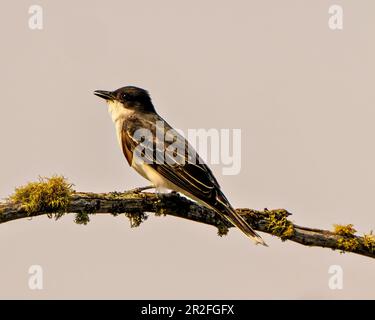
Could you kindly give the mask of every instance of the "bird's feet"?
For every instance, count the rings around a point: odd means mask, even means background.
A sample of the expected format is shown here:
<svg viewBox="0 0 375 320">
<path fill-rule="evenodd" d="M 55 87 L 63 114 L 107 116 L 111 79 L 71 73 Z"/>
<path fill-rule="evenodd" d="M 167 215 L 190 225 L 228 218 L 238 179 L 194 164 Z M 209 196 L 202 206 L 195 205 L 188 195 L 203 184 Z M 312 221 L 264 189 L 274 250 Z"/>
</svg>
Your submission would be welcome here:
<svg viewBox="0 0 375 320">
<path fill-rule="evenodd" d="M 139 187 L 132 189 L 126 192 L 129 193 L 142 193 L 140 192 L 147 190 L 156 188 L 152 185 L 148 185 L 150 186 Z"/>
<path fill-rule="evenodd" d="M 179 193 L 176 191 L 172 190 L 162 187 L 156 187 L 155 189 L 155 193 L 158 195 L 176 195 Z"/>
</svg>

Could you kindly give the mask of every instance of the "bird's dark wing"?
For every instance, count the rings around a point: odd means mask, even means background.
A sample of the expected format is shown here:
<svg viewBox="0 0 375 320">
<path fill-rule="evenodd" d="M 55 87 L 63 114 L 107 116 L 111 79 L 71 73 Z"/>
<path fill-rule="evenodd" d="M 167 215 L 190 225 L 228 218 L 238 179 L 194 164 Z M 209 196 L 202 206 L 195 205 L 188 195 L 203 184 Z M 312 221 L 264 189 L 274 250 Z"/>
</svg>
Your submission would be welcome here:
<svg viewBox="0 0 375 320">
<path fill-rule="evenodd" d="M 152 132 L 152 135 L 145 137 L 146 141 L 142 140 L 142 145 L 145 149 L 142 156 L 145 161 L 161 175 L 181 189 L 186 191 L 201 200 L 209 204 L 215 203 L 217 194 L 220 190 L 220 186 L 209 168 L 202 160 L 186 139 L 165 122 L 163 122 L 164 126 L 164 131 L 167 137 L 162 141 L 164 137 L 156 133 L 156 121 L 163 121 L 157 115 L 149 118 L 143 117 L 134 117 L 125 123 L 122 132 L 123 149 L 128 160 L 131 164 L 130 154 L 134 157 L 136 147 L 139 145 L 139 136 L 137 137 L 136 131 L 141 128 L 146 128 Z M 176 152 L 163 152 L 168 148 Z M 161 161 L 160 155 L 164 155 L 164 161 Z M 168 141 L 168 138 L 174 138 L 174 141 Z"/>
<path fill-rule="evenodd" d="M 136 159 L 136 150 L 140 141 L 136 133 L 138 129 L 147 128 L 153 134 L 147 135 L 142 143 L 143 154 L 141 158 L 166 179 L 188 194 L 193 196 L 213 209 L 220 215 L 236 226 L 248 236 L 258 243 L 266 244 L 261 238 L 241 216 L 235 211 L 221 191 L 219 184 L 206 164 L 201 160 L 196 152 L 182 136 L 176 132 L 173 133 L 167 130 L 174 130 L 165 122 L 163 122 L 166 133 L 166 135 L 170 134 L 176 138 L 171 142 L 156 133 L 156 122 L 163 120 L 154 114 L 147 117 L 134 117 L 125 122 L 122 134 L 123 147 L 125 155 L 130 163 Z M 177 153 L 172 154 L 169 152 L 163 153 L 173 144 Z M 160 161 L 161 153 L 165 157 L 164 161 Z"/>
</svg>

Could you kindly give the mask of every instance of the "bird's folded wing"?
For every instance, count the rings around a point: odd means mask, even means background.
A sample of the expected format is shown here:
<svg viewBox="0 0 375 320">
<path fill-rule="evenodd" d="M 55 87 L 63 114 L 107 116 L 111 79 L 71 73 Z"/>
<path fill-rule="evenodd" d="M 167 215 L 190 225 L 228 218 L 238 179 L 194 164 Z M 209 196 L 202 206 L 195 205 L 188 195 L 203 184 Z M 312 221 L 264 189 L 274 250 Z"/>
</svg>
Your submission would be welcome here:
<svg viewBox="0 0 375 320">
<path fill-rule="evenodd" d="M 122 132 L 122 142 L 125 155 L 129 161 L 127 154 L 134 157 L 135 149 L 141 144 L 142 154 L 142 160 L 156 170 L 158 173 L 181 189 L 185 190 L 197 198 L 209 203 L 214 200 L 220 187 L 217 181 L 208 167 L 202 160 L 186 139 L 164 122 L 164 130 L 166 138 L 159 134 L 156 134 L 156 128 L 155 121 L 151 121 L 143 119 L 135 119 L 132 121 L 125 123 Z M 144 136 L 141 143 L 135 132 L 138 128 L 146 128 L 153 134 Z M 172 142 L 171 135 L 176 136 Z"/>
</svg>

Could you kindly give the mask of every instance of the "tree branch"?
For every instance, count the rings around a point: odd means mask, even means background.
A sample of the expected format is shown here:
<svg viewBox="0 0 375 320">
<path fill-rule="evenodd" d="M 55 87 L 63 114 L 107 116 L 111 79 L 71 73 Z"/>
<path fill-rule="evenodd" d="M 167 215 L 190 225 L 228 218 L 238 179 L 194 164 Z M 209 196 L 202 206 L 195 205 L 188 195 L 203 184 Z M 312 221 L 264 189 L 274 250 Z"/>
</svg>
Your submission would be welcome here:
<svg viewBox="0 0 375 320">
<path fill-rule="evenodd" d="M 169 215 L 194 221 L 218 227 L 219 235 L 225 235 L 231 225 L 222 219 L 213 211 L 203 207 L 192 201 L 175 193 L 164 194 L 144 193 L 138 190 L 121 193 L 96 193 L 72 192 L 69 196 L 69 202 L 63 209 L 39 204 L 39 210 L 29 211 L 29 207 L 13 198 L 0 203 L 0 224 L 14 220 L 47 214 L 48 216 L 58 218 L 65 213 L 76 213 L 76 223 L 85 224 L 89 221 L 89 215 L 101 213 L 114 215 L 125 214 L 130 220 L 132 228 L 147 219 L 148 212 L 158 215 Z M 330 248 L 336 250 L 351 252 L 365 256 L 375 258 L 375 238 L 371 233 L 362 237 L 354 235 L 349 226 L 338 228 L 335 232 L 298 226 L 288 220 L 290 213 L 283 209 L 270 210 L 236 209 L 255 230 L 271 234 L 285 240 L 289 240 L 303 245 Z"/>
</svg>

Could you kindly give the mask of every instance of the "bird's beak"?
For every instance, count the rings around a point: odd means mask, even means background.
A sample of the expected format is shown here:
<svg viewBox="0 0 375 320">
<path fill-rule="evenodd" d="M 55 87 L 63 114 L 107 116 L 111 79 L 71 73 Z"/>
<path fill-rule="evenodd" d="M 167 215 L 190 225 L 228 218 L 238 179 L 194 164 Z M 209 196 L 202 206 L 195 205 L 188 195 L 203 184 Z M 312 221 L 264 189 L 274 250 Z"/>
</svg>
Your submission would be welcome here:
<svg viewBox="0 0 375 320">
<path fill-rule="evenodd" d="M 95 92 L 93 93 L 97 96 L 106 100 L 114 100 L 115 97 L 112 92 L 108 91 L 100 90 L 93 91 Z"/>
</svg>

